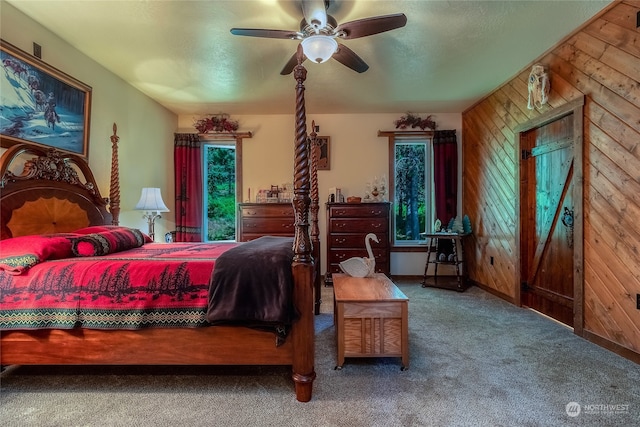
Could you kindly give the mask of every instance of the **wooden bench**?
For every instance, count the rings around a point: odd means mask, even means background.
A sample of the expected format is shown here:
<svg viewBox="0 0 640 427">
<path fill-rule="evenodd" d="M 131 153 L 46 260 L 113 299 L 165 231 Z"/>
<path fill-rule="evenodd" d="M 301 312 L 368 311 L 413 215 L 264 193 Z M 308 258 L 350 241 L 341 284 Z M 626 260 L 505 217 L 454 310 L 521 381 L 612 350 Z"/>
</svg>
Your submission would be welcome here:
<svg viewBox="0 0 640 427">
<path fill-rule="evenodd" d="M 333 277 L 334 295 L 334 315 L 336 327 L 337 353 L 337 369 L 341 369 L 344 363 L 345 357 L 401 357 L 402 369 L 407 369 L 409 365 L 408 348 L 408 297 L 385 275 L 379 272 L 368 278 L 358 278 L 336 273 Z"/>
</svg>

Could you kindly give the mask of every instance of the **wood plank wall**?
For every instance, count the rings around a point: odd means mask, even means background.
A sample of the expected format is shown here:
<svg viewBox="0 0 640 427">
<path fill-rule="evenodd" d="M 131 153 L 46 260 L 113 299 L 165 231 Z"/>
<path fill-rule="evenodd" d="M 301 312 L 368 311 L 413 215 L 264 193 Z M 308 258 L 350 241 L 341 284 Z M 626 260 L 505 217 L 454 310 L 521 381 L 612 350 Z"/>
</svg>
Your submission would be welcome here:
<svg viewBox="0 0 640 427">
<path fill-rule="evenodd" d="M 640 29 L 636 27 L 640 1 L 617 1 L 562 42 L 532 63 L 541 62 L 548 71 L 552 87 L 548 105 L 533 111 L 527 109 L 529 66 L 511 80 L 463 113 L 463 210 L 472 219 L 474 234 L 465 249 L 470 279 L 517 305 L 517 249 L 516 244 L 518 179 L 517 126 L 554 108 L 584 96 L 584 333 L 585 337 L 637 360 L 640 353 L 640 311 L 636 307 L 636 294 L 640 294 Z"/>
</svg>

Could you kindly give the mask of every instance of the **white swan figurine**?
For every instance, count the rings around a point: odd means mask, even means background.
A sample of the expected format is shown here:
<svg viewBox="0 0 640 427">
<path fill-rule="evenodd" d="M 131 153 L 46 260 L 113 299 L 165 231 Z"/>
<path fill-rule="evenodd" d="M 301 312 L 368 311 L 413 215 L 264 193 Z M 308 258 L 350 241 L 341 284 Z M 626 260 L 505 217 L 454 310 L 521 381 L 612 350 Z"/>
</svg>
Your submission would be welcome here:
<svg viewBox="0 0 640 427">
<path fill-rule="evenodd" d="M 374 233 L 370 233 L 365 236 L 365 244 L 368 255 L 368 258 L 364 257 L 353 257 L 339 263 L 341 270 L 345 273 L 353 277 L 370 277 L 375 271 L 375 258 L 371 249 L 370 240 L 374 240 L 377 244 L 380 241 Z"/>
</svg>

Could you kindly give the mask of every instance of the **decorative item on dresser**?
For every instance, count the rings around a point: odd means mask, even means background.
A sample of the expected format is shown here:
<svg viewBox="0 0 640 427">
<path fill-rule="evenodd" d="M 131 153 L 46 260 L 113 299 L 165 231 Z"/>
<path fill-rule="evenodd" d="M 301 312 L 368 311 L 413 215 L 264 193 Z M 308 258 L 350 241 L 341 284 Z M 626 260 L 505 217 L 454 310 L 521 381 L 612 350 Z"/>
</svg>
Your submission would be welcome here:
<svg viewBox="0 0 640 427">
<path fill-rule="evenodd" d="M 294 213 L 292 203 L 241 203 L 238 208 L 239 210 L 238 215 L 240 220 L 238 241 L 244 242 L 252 240 L 265 235 L 280 236 L 285 236 L 289 237 L 294 235 Z"/>
<path fill-rule="evenodd" d="M 332 273 L 341 273 L 340 262 L 353 257 L 363 257 L 368 256 L 364 244 L 365 235 L 373 232 L 378 238 L 379 242 L 372 241 L 372 249 L 375 260 L 376 267 L 374 271 L 390 275 L 390 248 L 389 237 L 390 203 L 385 202 L 377 203 L 327 203 L 327 253 L 327 269 L 325 277 L 325 285 L 332 284 Z"/>
</svg>

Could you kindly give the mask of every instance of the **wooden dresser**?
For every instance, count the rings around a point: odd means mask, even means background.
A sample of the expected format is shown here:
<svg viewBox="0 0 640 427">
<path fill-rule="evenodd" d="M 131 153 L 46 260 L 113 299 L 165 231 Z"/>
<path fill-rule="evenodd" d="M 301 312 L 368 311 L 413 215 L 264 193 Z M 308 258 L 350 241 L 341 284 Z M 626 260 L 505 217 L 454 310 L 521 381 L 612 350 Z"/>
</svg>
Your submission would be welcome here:
<svg viewBox="0 0 640 427">
<path fill-rule="evenodd" d="M 376 272 L 383 273 L 389 277 L 390 271 L 390 203 L 386 202 L 379 203 L 359 203 L 355 204 L 343 203 L 327 203 L 327 238 L 326 245 L 327 273 L 325 277 L 325 284 L 332 284 L 332 273 L 341 273 L 339 263 L 352 257 L 364 257 L 368 256 L 365 246 L 364 238 L 369 233 L 375 233 L 380 242 L 371 241 L 371 246 L 376 262 Z"/>
<path fill-rule="evenodd" d="M 241 203 L 239 206 L 238 219 L 239 217 L 238 237 L 238 241 L 244 242 L 252 240 L 265 235 L 278 236 L 294 236 L 295 231 L 294 224 L 295 219 L 292 203 Z"/>
</svg>

